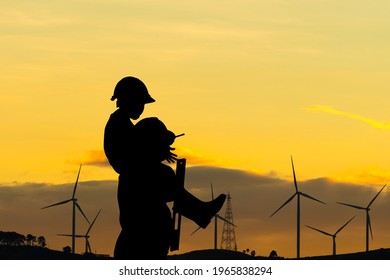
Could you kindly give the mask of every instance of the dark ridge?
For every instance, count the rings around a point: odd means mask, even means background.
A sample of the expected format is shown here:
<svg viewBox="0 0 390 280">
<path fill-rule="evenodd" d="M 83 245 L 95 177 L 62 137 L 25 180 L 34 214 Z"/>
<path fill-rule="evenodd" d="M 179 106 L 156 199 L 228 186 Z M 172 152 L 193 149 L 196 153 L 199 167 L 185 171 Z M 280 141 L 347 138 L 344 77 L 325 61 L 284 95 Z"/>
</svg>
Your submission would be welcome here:
<svg viewBox="0 0 390 280">
<path fill-rule="evenodd" d="M 254 257 L 248 254 L 245 254 L 242 252 L 226 250 L 218 249 L 220 250 L 209 249 L 207 250 L 199 250 L 181 254 L 177 255 L 169 255 L 167 260 L 248 260 L 265 259 L 269 259 L 266 257 L 257 257 L 259 256 Z"/>
<path fill-rule="evenodd" d="M 18 246 L 0 245 L 0 260 L 89 260 L 110 259 L 110 257 L 105 255 L 85 254 L 84 255 L 78 254 L 73 254 L 60 251 L 53 250 L 46 248 L 35 246 Z"/>
<path fill-rule="evenodd" d="M 339 254 L 335 256 L 331 255 L 323 256 L 316 256 L 306 257 L 302 259 L 313 260 L 390 260 L 390 249 L 386 249 L 382 248 L 381 249 L 373 250 L 366 252 L 360 252 L 344 254 Z"/>
<path fill-rule="evenodd" d="M 72 254 L 40 247 L 36 246 L 18 246 L 0 245 L 0 260 L 107 260 L 113 258 L 107 255 L 85 254 Z M 169 255 L 167 260 L 249 260 L 269 259 L 272 260 L 290 260 L 293 258 L 284 258 L 282 257 L 270 258 L 262 256 L 253 256 L 236 251 L 208 249 L 210 250 L 199 250 L 181 254 Z M 360 252 L 345 254 L 321 256 L 311 256 L 301 258 L 301 260 L 390 260 L 390 249 L 381 248 L 367 252 Z"/>
</svg>

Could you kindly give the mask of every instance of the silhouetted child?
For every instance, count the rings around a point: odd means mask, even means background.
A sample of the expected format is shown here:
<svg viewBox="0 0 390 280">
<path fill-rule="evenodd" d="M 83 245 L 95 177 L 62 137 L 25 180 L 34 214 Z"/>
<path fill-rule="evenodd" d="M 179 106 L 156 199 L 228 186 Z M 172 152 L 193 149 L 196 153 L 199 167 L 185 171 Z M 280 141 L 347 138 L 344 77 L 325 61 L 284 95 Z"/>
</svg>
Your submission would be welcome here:
<svg viewBox="0 0 390 280">
<path fill-rule="evenodd" d="M 134 146 L 132 143 L 134 139 L 134 125 L 131 120 L 137 120 L 143 112 L 146 104 L 156 102 L 150 95 L 144 83 L 137 78 L 129 76 L 120 80 L 115 87 L 111 101 L 116 101 L 117 110 L 111 114 L 109 119 L 105 127 L 104 136 L 104 150 L 107 158 L 110 164 L 117 173 L 121 174 L 128 170 L 134 162 Z M 121 175 L 119 178 L 119 185 L 121 180 Z"/>
</svg>

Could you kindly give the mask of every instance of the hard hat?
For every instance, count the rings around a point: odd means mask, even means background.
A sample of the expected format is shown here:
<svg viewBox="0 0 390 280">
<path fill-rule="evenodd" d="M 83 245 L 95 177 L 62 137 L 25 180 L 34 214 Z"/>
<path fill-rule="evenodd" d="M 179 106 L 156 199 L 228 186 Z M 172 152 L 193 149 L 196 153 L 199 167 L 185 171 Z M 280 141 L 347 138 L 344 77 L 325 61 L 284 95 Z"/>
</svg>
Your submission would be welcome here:
<svg viewBox="0 0 390 280">
<path fill-rule="evenodd" d="M 156 101 L 150 96 L 145 85 L 142 81 L 137 78 L 130 76 L 128 76 L 123 78 L 119 81 L 115 87 L 113 95 L 111 99 L 113 101 L 118 98 L 119 99 L 124 98 L 145 103 L 151 103 Z"/>
</svg>

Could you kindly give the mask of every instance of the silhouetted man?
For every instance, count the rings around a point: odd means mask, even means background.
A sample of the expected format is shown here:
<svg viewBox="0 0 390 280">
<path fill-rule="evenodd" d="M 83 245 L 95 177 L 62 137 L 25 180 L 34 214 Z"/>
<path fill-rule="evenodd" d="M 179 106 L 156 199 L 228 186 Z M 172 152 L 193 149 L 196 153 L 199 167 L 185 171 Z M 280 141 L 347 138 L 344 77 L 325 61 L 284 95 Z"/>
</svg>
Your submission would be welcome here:
<svg viewBox="0 0 390 280">
<path fill-rule="evenodd" d="M 174 142 L 175 136 L 172 132 L 168 131 L 163 123 L 156 118 L 147 118 L 138 122 L 134 128 L 134 143 L 142 156 L 137 157 L 137 164 L 132 167 L 131 173 L 127 178 L 128 186 L 118 189 L 118 200 L 120 208 L 121 224 L 122 230 L 118 238 L 115 248 L 114 256 L 118 259 L 165 259 L 168 253 L 173 229 L 173 222 L 170 210 L 166 203 L 174 200 L 181 195 L 178 192 L 182 190 L 178 185 L 175 174 L 172 168 L 162 163 L 165 159 L 166 155 L 170 150 L 170 144 Z"/>
<path fill-rule="evenodd" d="M 134 143 L 140 155 L 137 159 L 137 165 L 134 165 L 128 178 L 129 187 L 119 189 L 118 198 L 121 214 L 121 222 L 122 230 L 116 244 L 114 256 L 118 259 L 166 259 L 172 238 L 173 228 L 172 214 L 166 203 L 175 201 L 175 210 L 194 221 L 200 226 L 206 228 L 211 219 L 221 209 L 226 197 L 223 193 L 215 200 L 208 202 L 201 201 L 179 185 L 180 183 L 171 167 L 162 163 L 171 149 L 170 145 L 175 141 L 175 134 L 168 130 L 164 124 L 158 119 L 153 117 L 140 120 L 134 127 Z"/>
</svg>

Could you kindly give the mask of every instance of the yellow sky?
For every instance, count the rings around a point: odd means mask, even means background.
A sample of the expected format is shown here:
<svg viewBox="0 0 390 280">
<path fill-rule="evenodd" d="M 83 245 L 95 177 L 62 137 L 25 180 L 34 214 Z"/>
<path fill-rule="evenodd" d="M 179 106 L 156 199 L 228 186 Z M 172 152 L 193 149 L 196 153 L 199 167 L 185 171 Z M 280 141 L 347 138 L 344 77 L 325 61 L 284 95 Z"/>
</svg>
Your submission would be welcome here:
<svg viewBox="0 0 390 280">
<path fill-rule="evenodd" d="M 1 143 L 2 164 L 0 181 L 63 181 L 62 172 L 75 169 L 69 164 L 81 161 L 91 150 L 101 150 L 102 133 L 106 120 L 116 105 L 108 101 L 116 82 L 125 75 L 135 75 L 144 80 L 156 102 L 146 109 L 145 116 L 157 115 L 173 130 L 187 134 L 176 144 L 230 167 L 268 172 L 273 171 L 285 177 L 289 174 L 288 158 L 291 153 L 300 159 L 304 178 L 329 176 L 339 178 L 357 173 L 387 173 L 387 140 L 389 132 L 340 115 L 317 114 L 307 109 L 313 106 L 325 106 L 385 123 L 389 120 L 387 114 L 389 45 L 387 7 L 387 1 L 349 1 L 341 3 L 334 1 L 218 1 L 211 4 L 207 1 L 90 1 L 41 1 L 30 3 L 23 1 L 3 1 L 0 16 L 2 63 L 0 67 L 2 136 Z M 97 171 L 90 178 L 101 172 Z"/>
<path fill-rule="evenodd" d="M 122 0 L 32 1 L 2 1 L 0 16 L 0 129 L 2 133 L 0 140 L 0 182 L 37 182 L 60 183 L 74 181 L 74 173 L 80 163 L 102 150 L 103 130 L 110 113 L 115 110 L 115 104 L 109 100 L 116 82 L 124 76 L 133 75 L 142 79 L 157 102 L 147 106 L 143 117 L 158 116 L 172 131 L 187 134 L 176 142 L 176 146 L 205 164 L 254 171 L 291 179 L 290 154 L 299 162 L 299 175 L 302 180 L 323 177 L 378 186 L 386 183 L 389 173 L 389 88 L 390 4 L 386 0 L 330 1 L 237 0 L 223 1 L 126 1 Z M 108 168 L 90 167 L 85 170 L 83 180 L 116 179 L 115 173 Z"/>
</svg>

